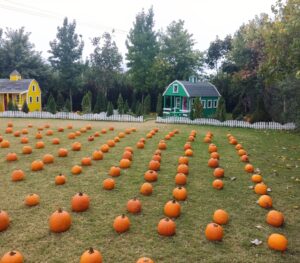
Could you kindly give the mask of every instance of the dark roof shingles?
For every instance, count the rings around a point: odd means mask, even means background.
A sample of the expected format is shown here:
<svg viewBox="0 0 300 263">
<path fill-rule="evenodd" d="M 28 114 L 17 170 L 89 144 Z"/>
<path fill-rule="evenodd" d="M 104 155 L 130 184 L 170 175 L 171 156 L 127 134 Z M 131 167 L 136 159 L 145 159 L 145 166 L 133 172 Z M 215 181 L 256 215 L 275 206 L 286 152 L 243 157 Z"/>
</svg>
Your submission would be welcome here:
<svg viewBox="0 0 300 263">
<path fill-rule="evenodd" d="M 7 79 L 0 79 L 0 93 L 20 93 L 28 90 L 28 88 L 30 84 L 33 79 L 26 79 L 15 81 L 11 81 Z"/>
<path fill-rule="evenodd" d="M 183 84 L 189 94 L 190 97 L 219 97 L 220 95 L 218 91 L 214 85 L 208 82 L 198 82 L 194 83 L 187 81 L 178 81 L 181 82 Z"/>
</svg>

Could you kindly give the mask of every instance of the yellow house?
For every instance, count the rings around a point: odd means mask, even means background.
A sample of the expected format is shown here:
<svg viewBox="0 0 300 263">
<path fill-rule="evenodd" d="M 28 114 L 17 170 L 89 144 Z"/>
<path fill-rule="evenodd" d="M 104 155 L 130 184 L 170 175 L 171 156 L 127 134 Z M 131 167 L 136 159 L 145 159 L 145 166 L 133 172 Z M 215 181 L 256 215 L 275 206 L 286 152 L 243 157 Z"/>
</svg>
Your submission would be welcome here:
<svg viewBox="0 0 300 263">
<path fill-rule="evenodd" d="M 23 103 L 26 101 L 30 112 L 35 111 L 41 111 L 41 90 L 38 83 L 35 79 L 22 79 L 20 73 L 15 70 L 10 74 L 10 79 L 0 79 L 0 111 L 7 111 L 9 101 L 11 101 L 18 106 L 19 109 L 21 110 Z"/>
</svg>

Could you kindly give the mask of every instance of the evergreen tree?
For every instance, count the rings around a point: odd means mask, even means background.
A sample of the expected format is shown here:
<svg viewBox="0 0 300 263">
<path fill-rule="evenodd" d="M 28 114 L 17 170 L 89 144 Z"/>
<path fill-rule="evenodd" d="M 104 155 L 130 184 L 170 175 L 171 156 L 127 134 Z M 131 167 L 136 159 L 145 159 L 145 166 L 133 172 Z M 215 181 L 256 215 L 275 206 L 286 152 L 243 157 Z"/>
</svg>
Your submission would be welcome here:
<svg viewBox="0 0 300 263">
<path fill-rule="evenodd" d="M 81 104 L 83 114 L 84 113 L 90 113 L 91 111 L 91 104 L 90 97 L 89 93 L 86 93 L 83 98 Z"/>
<path fill-rule="evenodd" d="M 149 114 L 151 110 L 151 97 L 149 93 L 145 98 L 143 105 L 143 113 L 145 114 Z"/>
<path fill-rule="evenodd" d="M 70 112 L 71 110 L 71 106 L 70 101 L 71 100 L 67 99 L 64 106 L 63 110 L 66 112 Z"/>
<path fill-rule="evenodd" d="M 129 106 L 127 101 L 126 99 L 124 106 L 124 114 L 128 113 L 129 109 Z"/>
<path fill-rule="evenodd" d="M 47 111 L 53 114 L 55 114 L 57 112 L 57 108 L 54 98 L 52 94 L 50 94 L 50 96 L 48 98 L 47 105 L 46 107 Z"/>
<path fill-rule="evenodd" d="M 124 112 L 124 101 L 121 93 L 120 92 L 117 102 L 117 106 L 118 112 L 119 114 L 123 114 Z"/>
<path fill-rule="evenodd" d="M 136 104 L 136 116 L 142 116 L 143 114 L 143 104 L 138 101 Z"/>
<path fill-rule="evenodd" d="M 58 92 L 56 101 L 57 105 L 57 109 L 60 111 L 64 108 L 64 104 L 65 104 L 64 98 L 61 92 Z"/>
<path fill-rule="evenodd" d="M 162 116 L 163 112 L 162 107 L 162 95 L 160 92 L 157 99 L 156 112 L 158 116 Z"/>
<path fill-rule="evenodd" d="M 19 111 L 18 105 L 15 103 L 14 102 L 13 109 L 15 111 Z"/>
<path fill-rule="evenodd" d="M 12 100 L 9 100 L 8 105 L 7 103 L 7 107 L 8 111 L 13 111 L 14 110 L 14 106 Z"/>
<path fill-rule="evenodd" d="M 202 116 L 203 111 L 203 107 L 201 103 L 199 98 L 195 98 L 194 101 L 192 108 L 191 115 L 191 119 L 193 120 L 199 118 L 203 117 Z"/>
<path fill-rule="evenodd" d="M 225 99 L 222 97 L 221 97 L 218 102 L 218 106 L 216 112 L 216 119 L 217 119 L 223 122 L 224 121 L 226 120 L 226 108 Z"/>
<path fill-rule="evenodd" d="M 29 111 L 28 105 L 26 100 L 25 100 L 22 106 L 22 109 L 21 110 L 26 113 L 30 112 Z"/>
<path fill-rule="evenodd" d="M 108 117 L 112 115 L 113 115 L 113 104 L 109 101 L 107 105 L 107 111 L 106 116 Z"/>
<path fill-rule="evenodd" d="M 271 121 L 271 118 L 265 107 L 264 101 L 262 96 L 259 96 L 258 100 L 257 101 L 257 105 L 255 110 L 250 121 L 251 121 L 251 123 L 262 121 L 265 122 Z"/>
<path fill-rule="evenodd" d="M 99 91 L 97 94 L 96 102 L 94 108 L 93 112 L 96 113 L 105 112 L 107 108 L 106 102 L 103 92 Z"/>
</svg>

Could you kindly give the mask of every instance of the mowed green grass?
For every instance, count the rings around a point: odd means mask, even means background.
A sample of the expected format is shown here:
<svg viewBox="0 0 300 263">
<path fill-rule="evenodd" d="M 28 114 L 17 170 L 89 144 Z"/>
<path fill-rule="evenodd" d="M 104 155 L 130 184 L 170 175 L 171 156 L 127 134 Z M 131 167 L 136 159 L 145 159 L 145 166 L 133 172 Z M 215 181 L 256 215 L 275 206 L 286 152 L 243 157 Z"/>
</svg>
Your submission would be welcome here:
<svg viewBox="0 0 300 263">
<path fill-rule="evenodd" d="M 20 139 L 4 133 L 8 119 L 0 119 L 0 134 L 11 142 L 10 149 L 0 149 L 0 209 L 8 212 L 11 219 L 10 227 L 5 231 L 0 233 L 0 256 L 12 249 L 20 250 L 25 258 L 25 262 L 66 263 L 78 262 L 82 253 L 91 246 L 101 251 L 105 262 L 135 262 L 141 256 L 149 256 L 156 262 L 172 263 L 189 262 L 300 262 L 300 140 L 299 135 L 287 132 L 237 129 L 203 126 L 164 125 L 147 122 L 143 124 L 52 120 L 13 119 L 14 130 L 20 130 L 32 122 L 34 127 L 29 130 L 29 145 L 34 147 L 36 128 L 48 123 L 55 132 L 53 136 L 44 136 L 43 140 L 47 146 L 43 149 L 34 149 L 32 155 L 23 155 Z M 164 204 L 172 198 L 178 157 L 183 155 L 183 147 L 191 130 L 197 130 L 197 136 L 193 146 L 194 156 L 190 158 L 188 182 L 186 186 L 188 193 L 188 200 L 182 203 L 182 214 L 176 221 L 176 235 L 172 237 L 159 237 L 156 227 L 162 217 Z M 249 153 L 251 163 L 261 170 L 265 183 L 271 188 L 274 208 L 284 212 L 286 223 L 282 228 L 275 228 L 267 225 L 265 218 L 268 211 L 255 204 L 258 196 L 249 188 L 252 184 L 250 179 L 251 175 L 244 172 L 244 164 L 240 162 L 233 145 L 229 144 L 226 137 L 227 132 L 233 134 Z M 167 150 L 162 153 L 161 168 L 158 181 L 154 183 L 154 193 L 147 197 L 139 194 L 140 185 L 144 182 L 143 174 L 148 168 L 148 163 L 157 147 L 159 140 L 176 127 L 181 132 L 167 142 Z M 72 166 L 80 163 L 82 157 L 89 156 L 104 143 L 125 129 L 134 126 L 138 132 L 128 135 L 105 155 L 104 160 L 94 161 L 92 166 L 83 168 L 83 174 L 73 176 L 70 171 Z M 207 167 L 208 156 L 208 145 L 203 142 L 203 137 L 209 129 L 214 134 L 213 141 L 217 146 L 221 156 L 220 165 L 225 168 L 224 189 L 219 191 L 212 188 L 213 170 Z M 123 171 L 121 176 L 116 179 L 116 188 L 112 191 L 102 190 L 102 181 L 108 177 L 108 170 L 113 165 L 118 165 L 125 146 L 134 147 L 134 158 L 131 168 Z M 225 235 L 222 242 L 210 242 L 206 240 L 204 232 L 206 225 L 211 222 L 213 212 L 220 208 L 224 209 L 230 214 L 230 223 L 224 226 Z M 72 140 L 67 139 L 68 130 L 62 133 L 57 133 L 57 128 L 72 123 L 74 131 L 91 123 L 93 128 L 76 139 L 82 143 L 82 150 L 78 152 L 69 151 L 68 158 L 57 158 L 57 151 L 59 147 L 71 148 Z M 69 231 L 59 234 L 50 233 L 48 226 L 48 218 L 59 206 L 71 213 L 73 222 Z M 288 250 L 285 254 L 270 250 L 267 246 L 267 237 L 272 233 L 282 233 L 289 239 Z M 80 191 L 86 193 L 91 197 L 90 209 L 83 213 L 73 213 L 70 207 L 71 197 Z M 131 223 L 130 231 L 120 235 L 113 230 L 112 224 L 115 217 L 124 213 L 129 216 Z M 48 152 L 55 156 L 54 164 L 46 165 L 43 171 L 31 172 L 30 165 L 33 160 L 40 159 Z M 126 201 L 135 196 L 141 199 L 143 207 L 142 214 L 132 215 L 126 212 Z M 42 199 L 40 205 L 31 208 L 25 207 L 23 200 L 28 193 L 38 193 Z M 152 139 L 147 140 L 144 150 L 136 149 L 135 145 L 139 138 L 144 137 L 153 127 L 158 127 L 159 131 Z M 26 172 L 26 180 L 17 183 L 11 182 L 11 172 L 18 167 Z M 102 135 L 89 143 L 86 138 L 93 133 L 113 125 L 116 130 Z M 55 186 L 54 179 L 59 172 L 67 175 L 67 183 L 62 186 Z M 20 160 L 10 163 L 6 162 L 5 157 L 8 152 L 16 152 Z M 249 242 L 256 238 L 263 241 L 262 245 L 254 246 Z M 60 137 L 61 145 L 51 145 L 53 137 Z M 229 179 L 236 176 L 236 180 Z"/>
</svg>

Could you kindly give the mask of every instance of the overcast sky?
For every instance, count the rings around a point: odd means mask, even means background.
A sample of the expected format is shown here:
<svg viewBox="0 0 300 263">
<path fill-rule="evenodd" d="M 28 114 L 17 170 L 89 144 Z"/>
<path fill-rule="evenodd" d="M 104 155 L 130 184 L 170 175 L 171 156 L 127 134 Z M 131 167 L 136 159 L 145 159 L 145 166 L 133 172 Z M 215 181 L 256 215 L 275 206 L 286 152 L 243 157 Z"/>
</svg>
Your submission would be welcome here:
<svg viewBox="0 0 300 263">
<path fill-rule="evenodd" d="M 75 19 L 77 23 L 77 33 L 82 35 L 85 43 L 84 54 L 84 58 L 93 51 L 90 42 L 90 38 L 102 35 L 104 31 L 110 32 L 115 29 L 114 38 L 124 58 L 126 52 L 125 41 L 128 33 L 134 22 L 136 14 L 143 9 L 147 10 L 153 5 L 155 18 L 155 29 L 164 29 L 174 20 L 181 19 L 185 21 L 185 26 L 189 32 L 193 34 L 197 43 L 195 47 L 204 52 L 209 46 L 209 43 L 215 39 L 216 35 L 222 38 L 229 34 L 233 34 L 240 26 L 261 13 L 266 13 L 271 14 L 271 5 L 275 4 L 276 0 L 159 0 L 44 0 L 0 0 L 0 28 L 10 27 L 15 29 L 24 26 L 27 31 L 32 33 L 30 40 L 35 44 L 36 50 L 41 51 L 44 57 L 48 57 L 49 42 L 55 38 L 58 26 L 62 25 L 63 18 L 67 16 L 70 19 Z"/>
</svg>

